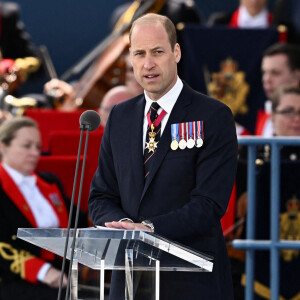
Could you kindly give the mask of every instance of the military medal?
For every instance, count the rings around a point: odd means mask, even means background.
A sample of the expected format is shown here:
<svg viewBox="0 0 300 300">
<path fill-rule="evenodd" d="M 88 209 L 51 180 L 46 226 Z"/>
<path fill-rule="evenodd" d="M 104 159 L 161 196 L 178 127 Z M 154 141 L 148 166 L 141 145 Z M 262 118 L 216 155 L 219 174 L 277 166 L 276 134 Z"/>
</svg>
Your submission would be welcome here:
<svg viewBox="0 0 300 300">
<path fill-rule="evenodd" d="M 173 140 L 171 143 L 171 149 L 175 151 L 176 150 L 178 149 L 179 144 L 177 140 Z"/>
<path fill-rule="evenodd" d="M 52 202 L 59 212 L 62 212 L 63 209 L 62 204 L 59 197 L 57 193 L 51 193 L 50 195 L 49 193 L 49 198 L 50 198 Z"/>
<path fill-rule="evenodd" d="M 202 147 L 203 143 L 204 134 L 203 133 L 203 121 L 197 121 L 197 130 L 196 147 L 198 148 Z"/>
<path fill-rule="evenodd" d="M 188 122 L 187 124 L 186 122 L 187 132 L 187 146 L 190 150 L 191 149 L 195 146 L 195 141 L 193 137 L 193 131 L 192 122 Z"/>
<path fill-rule="evenodd" d="M 189 139 L 187 142 L 187 146 L 190 150 L 191 149 L 195 146 L 195 141 L 193 139 Z"/>
<path fill-rule="evenodd" d="M 163 118 L 166 114 L 166 112 L 167 111 L 163 110 L 162 111 L 155 121 L 152 123 L 150 118 L 150 114 L 148 111 L 147 116 L 148 124 L 151 129 L 151 132 L 148 133 L 149 137 L 149 142 L 146 141 L 146 148 L 148 149 L 148 153 L 152 151 L 153 152 L 155 152 L 157 147 L 158 142 L 155 141 L 156 132 L 154 132 L 155 127 L 157 127 L 160 123 Z"/>
<path fill-rule="evenodd" d="M 185 138 L 185 123 L 180 123 L 180 136 L 179 147 L 182 151 L 183 150 L 186 148 L 187 144 Z"/>
<path fill-rule="evenodd" d="M 149 142 L 146 142 L 146 147 L 148 150 L 148 152 L 155 152 L 155 150 L 157 147 L 158 142 L 155 142 L 155 138 L 156 134 L 154 131 L 154 127 L 155 128 L 153 124 L 151 124 L 151 132 L 149 132 Z"/>
<path fill-rule="evenodd" d="M 182 141 L 181 139 L 179 143 L 179 147 L 182 151 L 183 150 L 186 148 L 186 142 L 183 138 Z"/>
<path fill-rule="evenodd" d="M 201 138 L 197 138 L 196 143 L 196 147 L 198 148 L 202 147 L 203 144 L 203 140 Z"/>
<path fill-rule="evenodd" d="M 178 124 L 172 124 L 171 127 L 172 142 L 171 143 L 171 149 L 175 151 L 176 150 L 177 150 L 179 146 L 178 139 Z"/>
</svg>

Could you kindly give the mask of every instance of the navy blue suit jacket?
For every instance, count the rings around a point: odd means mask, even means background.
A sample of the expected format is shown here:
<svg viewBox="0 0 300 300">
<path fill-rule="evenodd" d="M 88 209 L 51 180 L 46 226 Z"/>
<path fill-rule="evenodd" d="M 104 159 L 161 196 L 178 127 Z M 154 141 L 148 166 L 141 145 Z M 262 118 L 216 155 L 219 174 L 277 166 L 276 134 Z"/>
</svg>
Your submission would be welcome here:
<svg viewBox="0 0 300 300">
<path fill-rule="evenodd" d="M 187 274 L 180 272 L 173 272 L 167 275 L 161 274 L 161 299 L 198 299 L 201 294 L 201 299 L 232 299 L 231 275 L 220 221 L 226 210 L 235 177 L 237 157 L 237 141 L 234 121 L 230 109 L 222 103 L 197 92 L 185 85 L 172 111 L 160 140 L 150 172 L 145 183 L 143 168 L 143 122 L 145 102 L 144 94 L 115 106 L 110 115 L 101 144 L 98 168 L 92 181 L 89 202 L 90 215 L 94 224 L 101 225 L 108 221 L 117 221 L 123 218 L 130 218 L 137 223 L 144 219 L 150 219 L 154 224 L 156 233 L 165 237 L 214 256 L 214 268 L 212 273 Z M 170 147 L 171 141 L 171 124 L 200 120 L 204 121 L 204 145 L 200 148 L 171 151 Z M 123 288 L 119 290 L 114 286 L 114 275 L 112 281 L 113 299 L 118 299 Z"/>
</svg>

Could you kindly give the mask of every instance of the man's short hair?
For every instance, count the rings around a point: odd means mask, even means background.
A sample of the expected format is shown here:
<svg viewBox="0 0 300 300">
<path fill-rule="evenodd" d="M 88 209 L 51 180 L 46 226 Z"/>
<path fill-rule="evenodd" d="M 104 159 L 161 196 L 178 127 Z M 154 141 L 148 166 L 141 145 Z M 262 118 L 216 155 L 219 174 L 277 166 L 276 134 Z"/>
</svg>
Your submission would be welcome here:
<svg viewBox="0 0 300 300">
<path fill-rule="evenodd" d="M 293 70 L 300 69 L 300 48 L 299 46 L 294 44 L 280 43 L 276 43 L 267 48 L 263 54 L 263 57 L 267 57 L 276 55 L 281 54 L 286 55 L 288 63 L 290 70 L 295 71 Z"/>
<path fill-rule="evenodd" d="M 130 30 L 129 36 L 130 46 L 131 44 L 131 38 L 132 32 L 134 28 L 136 25 L 148 23 L 153 24 L 158 23 L 162 24 L 165 29 L 168 36 L 169 40 L 172 50 L 174 50 L 175 45 L 177 42 L 177 35 L 175 26 L 171 20 L 168 17 L 161 15 L 153 13 L 149 13 L 142 16 L 133 22 L 133 23 Z"/>
</svg>

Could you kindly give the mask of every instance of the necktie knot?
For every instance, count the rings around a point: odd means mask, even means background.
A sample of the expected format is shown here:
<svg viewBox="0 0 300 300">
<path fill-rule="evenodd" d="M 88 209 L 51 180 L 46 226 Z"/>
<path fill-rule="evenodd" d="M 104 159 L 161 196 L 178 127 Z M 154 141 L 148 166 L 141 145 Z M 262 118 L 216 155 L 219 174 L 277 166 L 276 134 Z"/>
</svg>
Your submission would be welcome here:
<svg viewBox="0 0 300 300">
<path fill-rule="evenodd" d="M 150 107 L 150 116 L 151 122 L 154 122 L 156 119 L 158 115 L 158 111 L 160 107 L 160 106 L 157 102 L 153 102 Z"/>
</svg>

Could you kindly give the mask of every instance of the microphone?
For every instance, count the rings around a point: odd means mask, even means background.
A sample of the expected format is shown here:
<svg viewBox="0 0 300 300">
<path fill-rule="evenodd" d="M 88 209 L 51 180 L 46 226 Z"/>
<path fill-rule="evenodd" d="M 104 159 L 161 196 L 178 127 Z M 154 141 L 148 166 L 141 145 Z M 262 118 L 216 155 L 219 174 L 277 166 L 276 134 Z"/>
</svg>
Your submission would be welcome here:
<svg viewBox="0 0 300 300">
<path fill-rule="evenodd" d="M 68 224 L 66 239 L 63 258 L 59 288 L 57 300 L 61 300 L 61 295 L 63 279 L 64 272 L 67 253 L 69 238 L 70 231 L 72 220 L 72 214 L 73 210 L 77 179 L 79 166 L 83 135 L 84 131 L 87 131 L 85 142 L 84 154 L 83 158 L 79 191 L 77 205 L 74 228 L 73 231 L 73 238 L 71 252 L 70 263 L 68 273 L 68 279 L 66 291 L 65 300 L 69 299 L 68 298 L 72 266 L 74 254 L 76 235 L 77 230 L 80 207 L 81 195 L 83 183 L 84 174 L 88 142 L 89 132 L 95 130 L 99 127 L 100 123 L 100 117 L 98 113 L 93 110 L 86 110 L 80 115 L 79 122 L 80 126 L 79 127 L 81 131 L 76 165 L 74 179 L 70 209 Z"/>
<path fill-rule="evenodd" d="M 83 112 L 80 117 L 79 120 L 80 126 L 84 126 L 86 130 L 90 131 L 94 131 L 95 130 L 99 127 L 100 123 L 100 117 L 98 113 L 93 110 L 88 110 L 84 112 Z"/>
</svg>

